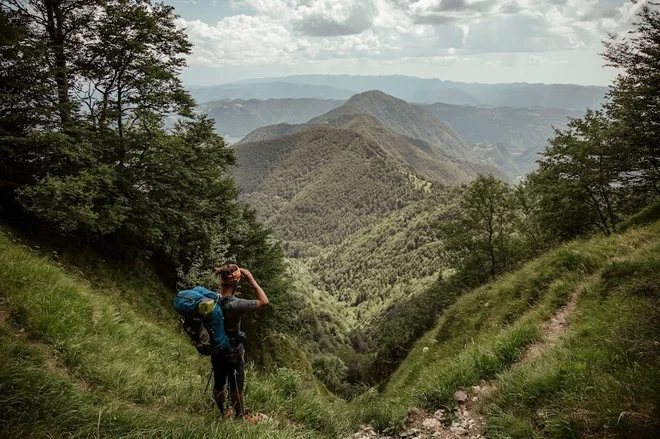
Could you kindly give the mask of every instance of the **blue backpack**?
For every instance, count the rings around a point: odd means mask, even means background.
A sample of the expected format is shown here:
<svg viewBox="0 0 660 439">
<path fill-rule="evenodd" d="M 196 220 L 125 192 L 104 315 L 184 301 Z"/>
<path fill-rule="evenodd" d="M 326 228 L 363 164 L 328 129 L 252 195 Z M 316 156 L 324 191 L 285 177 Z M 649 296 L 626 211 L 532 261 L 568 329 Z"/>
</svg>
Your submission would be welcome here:
<svg viewBox="0 0 660 439">
<path fill-rule="evenodd" d="M 233 349 L 232 345 L 225 331 L 223 311 L 217 294 L 201 286 L 197 286 L 192 289 L 179 291 L 173 302 L 174 308 L 181 317 L 183 328 L 190 338 L 192 343 L 201 355 L 214 355 L 222 351 L 229 351 Z M 204 314 L 200 313 L 199 308 L 201 303 L 208 310 L 212 305 L 212 311 Z M 213 301 L 213 305 L 209 304 L 208 301 Z"/>
</svg>

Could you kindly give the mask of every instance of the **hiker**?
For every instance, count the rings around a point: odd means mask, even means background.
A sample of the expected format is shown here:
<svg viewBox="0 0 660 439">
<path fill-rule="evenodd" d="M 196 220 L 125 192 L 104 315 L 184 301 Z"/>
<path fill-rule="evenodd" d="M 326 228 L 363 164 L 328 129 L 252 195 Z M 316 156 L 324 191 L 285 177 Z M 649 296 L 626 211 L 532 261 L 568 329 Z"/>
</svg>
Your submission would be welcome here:
<svg viewBox="0 0 660 439">
<path fill-rule="evenodd" d="M 214 378 L 213 397 L 222 415 L 229 416 L 233 415 L 237 418 L 246 416 L 243 394 L 244 386 L 244 348 L 242 343 L 246 338 L 240 327 L 242 317 L 250 311 L 267 306 L 269 301 L 265 293 L 248 270 L 239 268 L 235 263 L 217 268 L 214 273 L 219 277 L 221 282 L 218 302 L 221 306 L 224 318 L 224 327 L 232 348 L 211 356 Z M 241 278 L 245 279 L 250 285 L 256 296 L 256 300 L 250 300 L 234 297 L 237 286 Z M 231 399 L 231 408 L 226 407 L 227 396 L 225 387 L 228 380 Z"/>
</svg>

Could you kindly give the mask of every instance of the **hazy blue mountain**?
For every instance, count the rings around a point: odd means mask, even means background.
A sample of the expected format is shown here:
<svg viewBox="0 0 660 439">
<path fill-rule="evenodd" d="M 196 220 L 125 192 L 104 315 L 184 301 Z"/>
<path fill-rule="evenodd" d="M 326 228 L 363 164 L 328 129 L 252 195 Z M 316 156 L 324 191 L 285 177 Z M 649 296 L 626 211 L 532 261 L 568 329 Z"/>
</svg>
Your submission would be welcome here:
<svg viewBox="0 0 660 439">
<path fill-rule="evenodd" d="M 479 107 L 451 105 L 443 103 L 436 103 L 431 105 L 420 105 L 441 119 L 446 122 L 464 138 L 477 145 L 477 154 L 482 159 L 497 165 L 513 177 L 523 175 L 535 169 L 538 153 L 546 147 L 549 139 L 553 137 L 555 128 L 564 129 L 570 117 L 580 117 L 583 112 L 552 108 Z"/>
<path fill-rule="evenodd" d="M 267 81 L 263 83 L 237 84 L 239 83 L 217 85 L 211 86 L 189 87 L 189 91 L 198 104 L 200 104 L 210 101 L 228 99 L 269 99 L 302 98 L 333 99 L 346 100 L 355 93 L 352 91 L 325 85 L 318 85 L 298 84 L 285 81 Z"/>
<path fill-rule="evenodd" d="M 570 110 L 551 108 L 480 107 L 451 105 L 439 102 L 431 105 L 419 105 L 431 112 L 441 120 L 446 122 L 462 136 L 473 143 L 503 143 L 513 148 L 512 152 L 521 152 L 527 150 L 531 144 L 544 144 L 554 134 L 553 126 L 558 128 L 565 127 L 569 117 L 579 117 L 584 113 Z"/>
<path fill-rule="evenodd" d="M 397 75 L 383 76 L 324 75 L 298 75 L 276 78 L 265 78 L 242 81 L 234 85 L 262 87 L 264 83 L 293 84 L 315 86 L 327 86 L 339 89 L 361 92 L 376 89 L 405 100 L 424 103 L 443 102 L 457 104 L 503 106 L 540 107 L 560 108 L 583 111 L 587 107 L 599 107 L 604 101 L 604 96 L 607 91 L 607 87 L 573 85 L 569 84 L 533 84 L 527 83 L 493 84 L 465 83 L 441 80 L 436 78 L 429 79 Z M 333 98 L 331 95 L 324 98 Z"/>
<path fill-rule="evenodd" d="M 300 99 L 232 100 L 209 101 L 198 106 L 198 111 L 205 113 L 215 120 L 216 132 L 223 135 L 235 137 L 242 137 L 259 127 L 275 124 L 284 123 L 298 124 L 306 122 L 311 118 L 325 113 L 342 105 L 344 101 L 338 100 L 329 100 L 305 98 Z"/>
</svg>

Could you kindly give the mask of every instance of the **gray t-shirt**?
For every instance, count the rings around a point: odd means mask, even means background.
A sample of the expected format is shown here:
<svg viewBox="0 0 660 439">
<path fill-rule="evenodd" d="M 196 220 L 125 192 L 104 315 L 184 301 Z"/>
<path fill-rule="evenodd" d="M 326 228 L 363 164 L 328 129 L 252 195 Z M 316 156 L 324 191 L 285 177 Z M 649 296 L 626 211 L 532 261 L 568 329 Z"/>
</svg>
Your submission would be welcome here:
<svg viewBox="0 0 660 439">
<path fill-rule="evenodd" d="M 248 300 L 231 296 L 227 297 L 220 297 L 220 302 L 222 307 L 224 319 L 225 331 L 230 339 L 232 339 L 238 335 L 241 329 L 241 317 L 257 308 L 257 300 Z M 243 344 L 240 344 L 234 347 L 238 351 L 242 353 L 244 350 Z"/>
</svg>

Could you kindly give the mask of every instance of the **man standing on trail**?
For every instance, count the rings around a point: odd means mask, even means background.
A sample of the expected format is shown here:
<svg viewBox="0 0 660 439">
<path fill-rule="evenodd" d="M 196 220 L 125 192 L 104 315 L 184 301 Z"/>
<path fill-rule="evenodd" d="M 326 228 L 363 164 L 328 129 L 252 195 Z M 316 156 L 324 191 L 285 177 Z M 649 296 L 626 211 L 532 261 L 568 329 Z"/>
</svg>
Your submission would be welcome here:
<svg viewBox="0 0 660 439">
<path fill-rule="evenodd" d="M 223 311 L 225 330 L 233 349 L 221 352 L 211 357 L 214 377 L 213 397 L 223 415 L 229 416 L 233 415 L 238 418 L 247 416 L 244 404 L 243 392 L 244 388 L 244 348 L 242 343 L 246 338 L 240 327 L 242 316 L 255 309 L 259 309 L 270 304 L 267 296 L 249 271 L 234 264 L 230 264 L 217 268 L 214 273 L 221 278 L 220 298 L 219 303 Z M 256 300 L 248 300 L 234 297 L 238 283 L 242 277 L 247 280 L 256 295 Z M 225 386 L 228 380 L 231 398 L 231 408 L 226 407 L 227 396 Z"/>
</svg>

